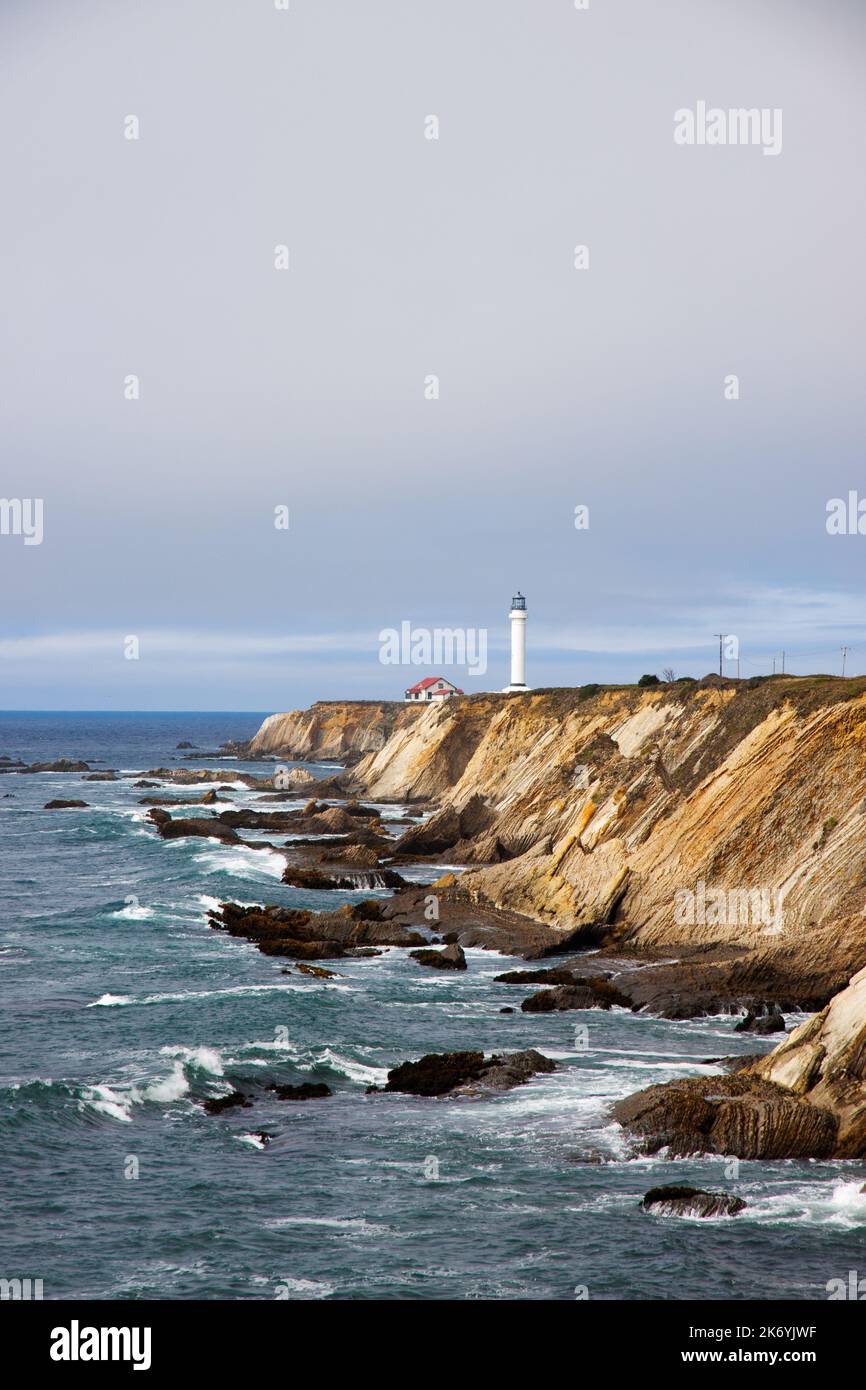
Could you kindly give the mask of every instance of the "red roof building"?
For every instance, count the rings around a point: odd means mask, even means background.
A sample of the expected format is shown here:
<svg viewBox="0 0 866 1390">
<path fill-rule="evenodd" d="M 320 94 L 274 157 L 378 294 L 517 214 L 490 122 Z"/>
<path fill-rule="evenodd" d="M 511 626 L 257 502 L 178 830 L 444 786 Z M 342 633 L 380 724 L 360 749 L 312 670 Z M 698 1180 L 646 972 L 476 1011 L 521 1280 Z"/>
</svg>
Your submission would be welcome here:
<svg viewBox="0 0 866 1390">
<path fill-rule="evenodd" d="M 422 679 L 405 691 L 405 703 L 440 701 L 463 695 L 463 691 L 444 678 L 431 676 Z"/>
</svg>

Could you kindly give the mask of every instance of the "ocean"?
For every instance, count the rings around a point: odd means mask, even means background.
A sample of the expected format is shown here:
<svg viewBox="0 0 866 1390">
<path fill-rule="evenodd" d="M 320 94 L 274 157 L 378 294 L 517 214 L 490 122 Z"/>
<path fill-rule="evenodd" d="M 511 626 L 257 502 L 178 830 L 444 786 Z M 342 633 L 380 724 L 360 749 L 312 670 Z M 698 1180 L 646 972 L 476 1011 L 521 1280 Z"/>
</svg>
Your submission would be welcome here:
<svg viewBox="0 0 866 1390">
<path fill-rule="evenodd" d="M 45 1298 L 172 1299 L 827 1299 L 827 1282 L 866 1268 L 866 1164 L 762 1162 L 632 1159 L 609 1112 L 611 1101 L 643 1086 L 696 1072 L 702 1059 L 756 1049 L 728 1017 L 673 1023 L 619 1010 L 523 1015 L 518 1006 L 526 991 L 493 978 L 520 961 L 471 949 L 465 974 L 427 971 L 395 948 L 375 958 L 329 961 L 335 979 L 308 978 L 207 925 L 207 908 L 222 900 L 330 908 L 368 894 L 306 892 L 280 884 L 280 856 L 199 839 L 164 841 L 150 828 L 131 781 L 84 782 L 79 774 L 0 775 L 0 1173 L 0 1278 L 42 1279 Z M 263 716 L 257 713 L 80 714 L 0 713 L 0 754 L 30 762 L 69 758 L 123 771 L 182 765 L 181 739 L 205 749 L 253 734 Z M 366 1094 L 398 1062 L 434 1050 L 537 1048 L 557 1062 L 557 1071 L 487 1100 Z M 735 1219 L 683 1220 L 647 1215 L 638 1206 L 649 1186 L 678 1181 L 737 1194 L 748 1207 Z M 326 1082 L 335 1094 L 323 1100 L 281 1103 L 265 1090 L 251 1108 L 205 1113 L 204 1099 L 267 1082 Z M 88 809 L 47 811 L 43 804 L 54 797 L 83 798 Z M 250 806 L 256 794 L 238 787 L 229 805 Z M 215 765 L 262 774 L 262 765 L 220 761 Z M 334 766 L 309 765 L 315 776 L 329 776 Z"/>
</svg>

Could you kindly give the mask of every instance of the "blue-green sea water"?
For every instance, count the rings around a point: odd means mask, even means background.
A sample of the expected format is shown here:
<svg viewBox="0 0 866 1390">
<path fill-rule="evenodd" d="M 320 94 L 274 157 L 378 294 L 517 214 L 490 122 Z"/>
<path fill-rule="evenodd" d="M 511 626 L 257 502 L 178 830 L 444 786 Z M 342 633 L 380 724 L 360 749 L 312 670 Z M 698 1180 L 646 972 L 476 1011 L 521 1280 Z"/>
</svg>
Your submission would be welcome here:
<svg viewBox="0 0 866 1390">
<path fill-rule="evenodd" d="M 162 842 L 148 825 L 131 782 L 84 782 L 78 774 L 0 775 L 0 1277 L 43 1279 L 45 1297 L 137 1299 L 542 1299 L 827 1298 L 826 1281 L 866 1267 L 866 1164 L 742 1163 L 734 1174 L 721 1159 L 677 1161 L 631 1159 L 609 1111 L 612 1100 L 644 1085 L 699 1071 L 701 1059 L 755 1048 L 726 1018 L 671 1023 L 621 1011 L 522 1015 L 521 989 L 494 982 L 495 974 L 520 962 L 470 949 L 467 973 L 439 975 L 393 949 L 376 958 L 333 962 L 334 980 L 307 978 L 207 925 L 207 908 L 222 899 L 328 908 L 354 899 L 347 893 L 312 894 L 280 885 L 280 856 L 196 839 Z M 261 714 L 75 714 L 0 714 L 0 753 L 30 762 L 66 757 L 127 771 L 176 764 L 180 739 L 206 749 L 256 730 Z M 555 1059 L 559 1069 L 509 1093 L 479 1100 L 365 1094 L 396 1063 L 426 1052 L 467 1048 L 503 1051 L 531 1046 Z M 681 1221 L 645 1215 L 638 1205 L 648 1186 L 676 1180 L 738 1193 L 749 1205 L 737 1219 Z M 326 1081 L 334 1096 L 304 1103 L 280 1102 L 264 1090 L 252 1108 L 207 1115 L 204 1098 L 271 1081 Z M 53 797 L 83 798 L 88 809 L 46 811 Z M 237 787 L 230 805 L 255 805 L 255 793 Z M 220 761 L 219 765 L 262 773 L 263 767 Z"/>
</svg>

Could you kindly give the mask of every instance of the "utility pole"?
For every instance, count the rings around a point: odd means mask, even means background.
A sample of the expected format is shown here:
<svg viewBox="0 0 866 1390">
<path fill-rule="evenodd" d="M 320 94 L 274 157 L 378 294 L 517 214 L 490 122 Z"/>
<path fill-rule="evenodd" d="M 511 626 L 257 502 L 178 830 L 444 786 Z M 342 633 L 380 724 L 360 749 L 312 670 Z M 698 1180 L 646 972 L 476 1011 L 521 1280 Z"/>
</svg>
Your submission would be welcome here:
<svg viewBox="0 0 866 1390">
<path fill-rule="evenodd" d="M 786 654 L 784 649 L 781 654 L 781 674 L 785 675 L 785 656 Z"/>
<path fill-rule="evenodd" d="M 841 672 L 843 679 L 845 675 L 846 659 L 847 655 L 850 649 L 848 646 L 841 646 L 842 662 L 842 672 Z"/>
<path fill-rule="evenodd" d="M 723 676 L 723 642 L 725 635 L 724 633 L 715 634 L 719 639 L 719 676 Z"/>
</svg>

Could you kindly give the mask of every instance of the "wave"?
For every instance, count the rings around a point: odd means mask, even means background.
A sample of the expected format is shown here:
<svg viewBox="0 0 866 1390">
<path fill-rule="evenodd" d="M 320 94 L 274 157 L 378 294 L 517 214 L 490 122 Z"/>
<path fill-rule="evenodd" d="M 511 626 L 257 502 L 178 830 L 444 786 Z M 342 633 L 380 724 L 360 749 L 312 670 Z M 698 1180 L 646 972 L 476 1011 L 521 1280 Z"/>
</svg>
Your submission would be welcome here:
<svg viewBox="0 0 866 1390">
<path fill-rule="evenodd" d="M 289 1216 L 269 1220 L 264 1224 L 271 1229 L 289 1226 L 309 1226 L 333 1230 L 340 1234 L 370 1236 L 393 1234 L 392 1229 L 385 1225 L 369 1222 L 364 1218 L 349 1218 L 298 1216 Z"/>
<path fill-rule="evenodd" d="M 112 913 L 111 916 L 115 918 L 129 920 L 146 920 L 151 918 L 155 915 L 153 909 L 142 905 L 136 900 L 134 904 L 130 904 L 123 908 Z"/>
<path fill-rule="evenodd" d="M 201 867 L 206 874 L 222 873 L 242 878 L 281 879 L 286 863 L 285 856 L 275 851 L 270 851 L 233 846 L 219 851 L 207 850 L 195 855 L 194 862 Z"/>
</svg>

